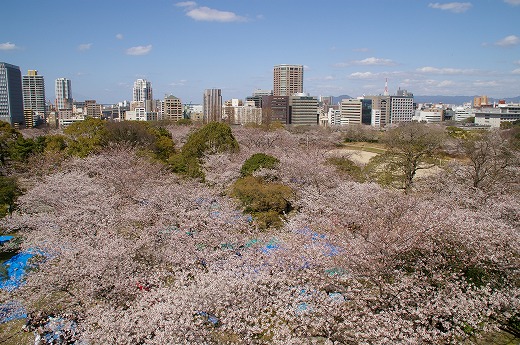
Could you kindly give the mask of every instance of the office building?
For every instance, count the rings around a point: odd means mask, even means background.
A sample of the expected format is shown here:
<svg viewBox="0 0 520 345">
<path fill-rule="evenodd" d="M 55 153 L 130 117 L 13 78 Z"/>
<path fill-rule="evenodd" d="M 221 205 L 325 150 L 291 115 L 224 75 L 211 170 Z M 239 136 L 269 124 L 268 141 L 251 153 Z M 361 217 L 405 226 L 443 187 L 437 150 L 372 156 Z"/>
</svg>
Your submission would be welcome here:
<svg viewBox="0 0 520 345">
<path fill-rule="evenodd" d="M 55 80 L 55 104 L 56 110 L 72 109 L 73 99 L 72 97 L 71 82 L 68 78 L 59 78 Z"/>
<path fill-rule="evenodd" d="M 390 96 L 380 95 L 375 96 L 365 96 L 364 99 L 371 100 L 372 106 L 372 110 L 378 110 L 375 112 L 377 119 L 375 126 L 378 127 L 384 127 L 388 124 L 390 124 Z M 374 119 L 372 118 L 372 125 L 374 125 Z M 374 112 L 372 112 L 372 116 L 373 118 Z"/>
<path fill-rule="evenodd" d="M 390 124 L 396 124 L 404 122 L 411 122 L 414 114 L 413 96 L 390 96 Z"/>
<path fill-rule="evenodd" d="M 43 76 L 39 75 L 38 74 L 37 70 L 28 70 L 28 74 L 23 76 L 22 77 L 23 102 L 25 123 L 26 127 L 32 127 L 40 121 L 46 121 L 45 85 Z"/>
<path fill-rule="evenodd" d="M 256 107 L 261 108 L 262 108 L 262 101 L 264 96 L 272 96 L 273 94 L 272 90 L 266 90 L 256 89 L 251 96 L 246 97 L 246 101 L 252 101 L 254 102 Z"/>
<path fill-rule="evenodd" d="M 475 124 L 483 126 L 489 126 L 495 128 L 500 128 L 501 124 L 505 122 L 511 122 L 520 121 L 520 104 L 514 104 L 512 103 L 508 104 L 502 103 L 504 104 L 498 104 L 498 106 L 490 108 L 484 108 L 480 110 L 476 110 L 474 114 L 475 116 Z"/>
<path fill-rule="evenodd" d="M 0 62 L 0 121 L 8 122 L 12 127 L 19 127 L 24 125 L 24 120 L 23 97 L 21 72 L 19 67 L 8 63 Z"/>
<path fill-rule="evenodd" d="M 289 124 L 296 125 L 318 125 L 318 102 L 317 98 L 305 95 L 306 94 L 296 94 L 289 97 Z"/>
<path fill-rule="evenodd" d="M 168 120 L 177 121 L 183 119 L 183 108 L 181 100 L 173 95 L 170 95 L 165 97 L 162 103 L 162 107 L 161 118 L 163 120 Z"/>
<path fill-rule="evenodd" d="M 96 100 L 85 100 L 84 105 L 84 114 L 88 117 L 97 118 L 101 118 L 102 111 L 101 106 L 101 104 L 97 104 Z"/>
<path fill-rule="evenodd" d="M 359 126 L 362 122 L 362 103 L 360 99 L 342 99 L 340 105 L 340 125 L 353 125 L 358 124 Z"/>
<path fill-rule="evenodd" d="M 273 84 L 273 96 L 289 96 L 300 93 L 303 93 L 303 65 L 291 65 L 284 64 L 280 65 L 275 65 L 273 71 L 274 75 Z"/>
<path fill-rule="evenodd" d="M 221 89 L 205 89 L 203 96 L 203 119 L 204 123 L 215 122 L 222 122 L 222 98 Z"/>
<path fill-rule="evenodd" d="M 262 123 L 266 124 L 270 124 L 272 122 L 280 122 L 283 124 L 289 124 L 289 96 L 276 96 L 271 95 L 267 96 L 262 96 Z"/>
</svg>

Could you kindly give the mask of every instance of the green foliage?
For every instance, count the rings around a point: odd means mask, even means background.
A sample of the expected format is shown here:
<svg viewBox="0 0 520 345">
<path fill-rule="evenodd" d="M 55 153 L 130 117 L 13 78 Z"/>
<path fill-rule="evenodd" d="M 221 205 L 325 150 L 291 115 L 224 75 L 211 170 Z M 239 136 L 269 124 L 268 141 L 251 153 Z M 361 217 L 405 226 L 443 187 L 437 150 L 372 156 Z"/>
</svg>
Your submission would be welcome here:
<svg viewBox="0 0 520 345">
<path fill-rule="evenodd" d="M 137 121 L 124 121 L 120 122 L 105 122 L 106 130 L 106 138 L 107 142 L 118 143 L 123 143 L 132 147 L 143 146 L 149 146 L 154 140 L 154 136 L 149 131 L 149 125 L 147 122 Z"/>
<path fill-rule="evenodd" d="M 18 186 L 16 179 L 11 177 L 0 176 L 0 217 L 3 217 L 9 213 L 14 207 L 15 202 L 17 197 L 22 194 Z"/>
<path fill-rule="evenodd" d="M 250 176 L 246 176 L 237 180 L 232 187 L 231 195 L 241 201 L 245 212 L 251 213 L 257 222 L 258 226 L 263 229 L 270 227 L 277 227 L 282 225 L 282 217 L 291 210 L 291 205 L 290 201 L 293 196 L 293 192 L 291 188 L 279 183 L 266 182 L 262 178 Z"/>
<path fill-rule="evenodd" d="M 446 128 L 446 132 L 448 136 L 453 138 L 460 139 L 464 139 L 468 137 L 469 136 L 469 132 L 468 131 L 458 127 L 453 126 L 449 126 Z"/>
<path fill-rule="evenodd" d="M 45 152 L 61 152 L 67 149 L 67 140 L 65 136 L 61 135 L 49 135 L 44 137 L 45 139 Z"/>
<path fill-rule="evenodd" d="M 233 152 L 239 150 L 239 145 L 232 133 L 230 126 L 224 123 L 215 122 L 211 122 L 196 131 L 189 136 L 186 143 L 182 148 L 183 154 L 194 157 L 202 158 L 204 154 L 214 154 L 229 151 Z"/>
<path fill-rule="evenodd" d="M 204 126 L 190 135 L 182 148 L 180 153 L 172 156 L 168 158 L 168 163 L 172 171 L 194 178 L 199 178 L 204 179 L 204 174 L 200 165 L 200 161 L 204 155 L 209 154 L 209 155 L 228 151 L 238 151 L 239 145 L 232 133 L 228 124 L 213 122 Z"/>
<path fill-rule="evenodd" d="M 19 161 L 24 161 L 30 156 L 34 154 L 38 154 L 43 152 L 45 148 L 45 137 L 40 137 L 33 139 L 29 138 L 27 139 L 20 135 L 15 141 L 11 143 L 10 148 L 10 156 L 12 160 Z"/>
<path fill-rule="evenodd" d="M 105 125 L 106 123 L 102 120 L 93 118 L 89 118 L 83 121 L 74 123 L 64 129 L 64 133 L 68 136 L 68 152 L 73 155 L 81 157 L 85 157 L 92 153 L 100 151 L 107 143 L 107 130 Z"/>
<path fill-rule="evenodd" d="M 246 160 L 242 166 L 240 172 L 242 176 L 252 175 L 256 171 L 262 168 L 268 169 L 272 169 L 276 167 L 279 162 L 278 158 L 262 153 L 256 153 Z"/>
<path fill-rule="evenodd" d="M 18 138 L 22 137 L 21 133 L 15 129 L 11 127 L 9 123 L 0 120 L 0 163 L 3 164 L 10 158 L 11 152 L 10 147 Z"/>
<path fill-rule="evenodd" d="M 191 123 L 193 123 L 191 119 L 180 119 L 175 122 L 175 125 L 181 125 L 188 126 L 193 124 Z"/>
<path fill-rule="evenodd" d="M 204 179 L 204 175 L 198 158 L 185 155 L 181 153 L 175 154 L 169 157 L 168 162 L 170 169 L 174 172 L 192 178 Z"/>
<path fill-rule="evenodd" d="M 343 157 L 332 157 L 327 159 L 327 163 L 334 165 L 340 171 L 346 174 L 351 177 L 354 181 L 359 182 L 363 182 L 366 180 L 365 176 L 364 169 L 357 165 L 351 160 L 347 158 Z"/>
<path fill-rule="evenodd" d="M 466 123 L 475 123 L 475 117 L 473 116 L 474 117 L 469 117 L 464 120 L 463 122 Z"/>
</svg>

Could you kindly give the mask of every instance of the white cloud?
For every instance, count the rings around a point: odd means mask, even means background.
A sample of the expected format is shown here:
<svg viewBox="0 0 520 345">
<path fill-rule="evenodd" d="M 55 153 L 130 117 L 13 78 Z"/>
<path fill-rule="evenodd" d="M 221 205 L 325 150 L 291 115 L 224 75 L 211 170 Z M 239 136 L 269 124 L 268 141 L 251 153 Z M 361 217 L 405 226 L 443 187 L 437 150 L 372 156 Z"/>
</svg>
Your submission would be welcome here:
<svg viewBox="0 0 520 345">
<path fill-rule="evenodd" d="M 520 68 L 514 70 L 513 69 L 512 74 L 520 74 Z"/>
<path fill-rule="evenodd" d="M 18 47 L 14 44 L 10 42 L 5 42 L 7 43 L 0 43 L 0 50 L 4 51 L 13 50 L 17 49 Z"/>
<path fill-rule="evenodd" d="M 184 2 L 180 2 L 175 4 L 175 6 L 180 7 L 196 7 L 197 5 L 197 3 L 193 1 L 186 1 Z"/>
<path fill-rule="evenodd" d="M 382 65 L 386 66 L 395 65 L 395 64 L 392 60 L 388 59 L 384 59 L 380 58 L 379 58 L 372 57 L 361 60 L 353 61 L 353 64 L 360 65 Z"/>
<path fill-rule="evenodd" d="M 375 79 L 379 77 L 379 75 L 371 72 L 357 72 L 350 74 L 349 78 L 352 79 Z"/>
<path fill-rule="evenodd" d="M 397 64 L 393 61 L 389 59 L 385 59 L 373 57 L 372 57 L 361 60 L 355 60 L 347 62 L 341 62 L 334 64 L 334 67 L 338 67 L 341 68 L 353 65 L 357 65 L 374 66 L 378 65 L 381 66 L 392 66 Z"/>
<path fill-rule="evenodd" d="M 137 46 L 129 48 L 126 50 L 126 54 L 129 55 L 136 56 L 147 55 L 152 49 L 152 45 L 149 45 L 145 46 Z"/>
<path fill-rule="evenodd" d="M 86 44 L 81 44 L 78 46 L 78 50 L 81 51 L 85 51 L 90 50 L 93 44 L 92 43 L 88 43 Z"/>
<path fill-rule="evenodd" d="M 454 13 L 461 13 L 465 12 L 471 8 L 472 4 L 468 2 L 453 2 L 449 3 L 429 3 L 428 7 L 436 9 L 444 10 L 453 12 Z"/>
<path fill-rule="evenodd" d="M 500 84 L 496 81 L 477 81 L 473 83 L 474 86 L 485 87 L 495 87 L 499 85 Z"/>
<path fill-rule="evenodd" d="M 463 74 L 471 74 L 476 73 L 476 70 L 472 69 L 468 69 L 446 68 L 439 68 L 428 66 L 424 67 L 422 67 L 415 70 L 418 72 L 432 74 L 446 74 L 450 75 Z"/>
<path fill-rule="evenodd" d="M 243 22 L 247 19 L 238 15 L 232 12 L 218 10 L 203 6 L 204 7 L 197 7 L 189 10 L 186 15 L 193 19 L 197 21 L 205 21 L 228 22 Z"/>
<path fill-rule="evenodd" d="M 505 0 L 503 1 L 511 5 L 516 6 L 520 5 L 520 0 Z"/>
<path fill-rule="evenodd" d="M 120 34 L 116 34 L 116 39 L 121 40 L 125 37 L 123 35 L 119 33 Z"/>
<path fill-rule="evenodd" d="M 520 37 L 519 37 L 515 35 L 510 35 L 496 42 L 495 44 L 499 46 L 503 46 L 503 47 L 516 45 L 520 44 Z"/>
</svg>

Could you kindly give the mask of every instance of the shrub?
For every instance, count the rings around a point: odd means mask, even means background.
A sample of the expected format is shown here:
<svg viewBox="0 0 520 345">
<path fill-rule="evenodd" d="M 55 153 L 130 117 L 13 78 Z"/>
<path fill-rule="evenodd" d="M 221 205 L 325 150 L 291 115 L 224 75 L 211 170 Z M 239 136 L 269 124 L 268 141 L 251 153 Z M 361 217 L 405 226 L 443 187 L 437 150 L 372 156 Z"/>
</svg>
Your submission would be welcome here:
<svg viewBox="0 0 520 345">
<path fill-rule="evenodd" d="M 0 176 L 0 217 L 4 217 L 13 209 L 16 199 L 21 193 L 15 178 L 10 177 Z"/>
<path fill-rule="evenodd" d="M 107 136 L 106 122 L 99 119 L 89 118 L 83 121 L 74 123 L 64 129 L 64 133 L 68 136 L 68 150 L 70 154 L 81 157 L 85 157 L 92 153 L 98 152 L 103 147 L 107 144 L 108 134 Z"/>
<path fill-rule="evenodd" d="M 262 153 L 256 153 L 246 160 L 242 166 L 240 172 L 242 177 L 246 176 L 251 175 L 256 171 L 262 168 L 271 169 L 275 168 L 279 162 L 278 158 Z"/>
<path fill-rule="evenodd" d="M 238 151 L 239 145 L 232 133 L 228 124 L 213 122 L 204 126 L 190 135 L 181 150 L 181 153 L 170 157 L 168 163 L 173 172 L 179 173 L 194 178 L 199 178 L 204 179 L 204 174 L 200 165 L 201 158 L 206 154 L 213 154 L 228 151 Z"/>
<path fill-rule="evenodd" d="M 247 176 L 237 180 L 232 187 L 231 195 L 241 201 L 245 212 L 252 214 L 260 228 L 277 227 L 282 225 L 282 217 L 291 210 L 291 205 L 290 200 L 293 196 L 293 192 L 291 188 L 285 185 L 278 183 L 269 183 L 258 177 Z"/>
</svg>

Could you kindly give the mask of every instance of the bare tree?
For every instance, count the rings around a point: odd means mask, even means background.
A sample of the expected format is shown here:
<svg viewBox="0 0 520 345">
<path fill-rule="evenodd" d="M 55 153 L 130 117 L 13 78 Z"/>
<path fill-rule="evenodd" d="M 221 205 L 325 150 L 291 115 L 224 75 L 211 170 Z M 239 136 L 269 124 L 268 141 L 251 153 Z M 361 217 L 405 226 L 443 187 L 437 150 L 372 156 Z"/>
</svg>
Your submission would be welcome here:
<svg viewBox="0 0 520 345">
<path fill-rule="evenodd" d="M 398 187 L 404 189 L 407 194 L 411 190 L 414 178 L 418 170 L 432 168 L 434 165 L 432 160 L 441 146 L 444 136 L 443 131 L 440 127 L 427 125 L 420 123 L 407 123 L 387 131 L 382 140 L 386 147 L 387 151 L 379 157 L 379 172 L 385 173 L 391 177 L 390 179 L 392 183 L 398 182 Z"/>
<path fill-rule="evenodd" d="M 459 145 L 461 151 L 467 159 L 467 167 L 468 165 L 467 175 L 471 180 L 474 188 L 485 188 L 508 179 L 508 169 L 518 164 L 518 153 L 509 145 L 509 141 L 502 137 L 498 131 L 494 131 L 475 134 L 469 138 L 460 140 Z"/>
</svg>

